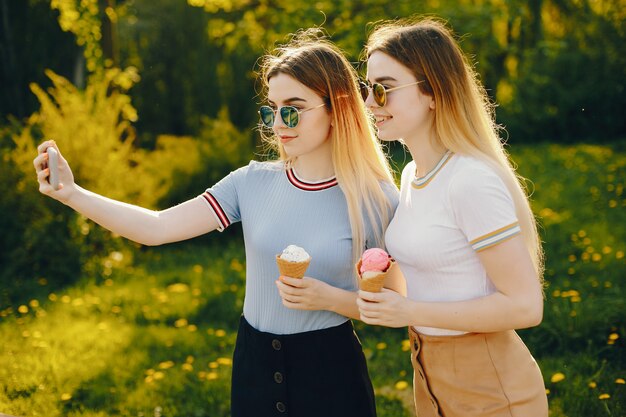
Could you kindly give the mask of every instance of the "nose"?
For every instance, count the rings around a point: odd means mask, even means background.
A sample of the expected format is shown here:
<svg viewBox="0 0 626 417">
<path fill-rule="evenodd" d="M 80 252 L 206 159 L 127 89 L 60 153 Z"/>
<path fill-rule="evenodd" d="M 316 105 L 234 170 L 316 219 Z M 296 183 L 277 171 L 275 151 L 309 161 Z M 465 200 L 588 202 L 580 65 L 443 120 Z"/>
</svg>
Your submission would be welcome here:
<svg viewBox="0 0 626 417">
<path fill-rule="evenodd" d="M 367 93 L 368 94 L 364 102 L 367 108 L 371 109 L 375 107 L 380 107 L 375 101 L 373 97 L 373 92 L 372 88 L 369 88 L 368 86 Z"/>
<path fill-rule="evenodd" d="M 274 123 L 272 127 L 273 130 L 276 135 L 279 128 L 285 128 L 286 126 L 283 121 L 282 118 L 279 113 L 279 109 L 274 110 Z"/>
</svg>

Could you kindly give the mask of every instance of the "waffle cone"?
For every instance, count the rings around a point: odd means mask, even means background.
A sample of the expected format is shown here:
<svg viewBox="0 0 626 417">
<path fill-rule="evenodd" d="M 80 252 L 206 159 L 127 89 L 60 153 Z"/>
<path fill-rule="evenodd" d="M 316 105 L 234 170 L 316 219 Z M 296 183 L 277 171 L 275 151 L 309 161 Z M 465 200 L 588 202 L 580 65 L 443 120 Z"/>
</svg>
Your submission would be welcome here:
<svg viewBox="0 0 626 417">
<path fill-rule="evenodd" d="M 360 290 L 371 292 L 380 292 L 384 286 L 385 280 L 389 272 L 395 265 L 395 261 L 391 258 L 390 264 L 386 271 L 384 271 L 374 276 L 363 279 L 360 272 L 361 260 L 355 265 L 358 277 L 359 277 L 359 286 Z"/>
<path fill-rule="evenodd" d="M 310 257 L 307 261 L 301 262 L 294 262 L 288 261 L 281 259 L 279 255 L 276 256 L 276 261 L 279 271 L 281 275 L 296 278 L 302 278 L 306 272 L 311 260 Z"/>
</svg>

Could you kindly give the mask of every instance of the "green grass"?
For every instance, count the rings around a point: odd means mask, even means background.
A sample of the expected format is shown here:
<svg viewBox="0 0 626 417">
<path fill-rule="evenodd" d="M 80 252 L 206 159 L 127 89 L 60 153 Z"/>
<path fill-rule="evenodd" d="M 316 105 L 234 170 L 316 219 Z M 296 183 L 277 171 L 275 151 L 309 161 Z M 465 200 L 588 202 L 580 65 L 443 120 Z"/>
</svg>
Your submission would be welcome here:
<svg viewBox="0 0 626 417">
<path fill-rule="evenodd" d="M 0 312 L 0 413 L 24 416 L 228 416 L 231 358 L 244 292 L 244 254 L 241 242 L 215 235 L 200 241 L 112 254 L 100 262 L 105 279 L 82 277 L 80 284 L 50 293 L 50 284 L 41 279 L 38 292 L 20 295 L 24 305 L 9 306 Z M 519 331 L 541 366 L 549 393 L 551 417 L 606 416 L 622 417 L 626 415 L 625 317 L 624 292 L 626 264 L 626 197 L 623 192 L 626 175 L 626 152 L 616 147 L 542 145 L 531 147 L 515 147 L 513 155 L 523 175 L 534 180 L 533 208 L 542 221 L 547 261 L 544 321 L 538 328 Z M 364 347 L 377 395 L 377 404 L 380 417 L 412 416 L 411 369 L 405 330 L 373 327 L 355 323 Z"/>
</svg>

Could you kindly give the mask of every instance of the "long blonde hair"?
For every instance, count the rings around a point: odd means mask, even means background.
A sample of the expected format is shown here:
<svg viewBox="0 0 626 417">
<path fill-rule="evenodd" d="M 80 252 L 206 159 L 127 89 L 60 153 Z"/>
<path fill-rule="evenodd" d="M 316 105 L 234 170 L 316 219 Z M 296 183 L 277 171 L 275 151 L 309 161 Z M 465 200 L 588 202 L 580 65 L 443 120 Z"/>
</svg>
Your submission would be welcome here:
<svg viewBox="0 0 626 417">
<path fill-rule="evenodd" d="M 418 85 L 422 93 L 432 96 L 435 102 L 434 123 L 435 139 L 444 147 L 456 153 L 473 156 L 484 161 L 494 168 L 506 185 L 513 198 L 522 234 L 540 280 L 543 276 L 543 252 L 535 218 L 531 210 L 523 178 L 517 174 L 499 136 L 500 127 L 496 124 L 494 107 L 471 64 L 444 23 L 434 18 L 413 18 L 403 20 L 380 23 L 369 36 L 365 51 L 367 57 L 377 50 L 394 58 L 412 71 L 418 80 L 425 80 Z"/>
<path fill-rule="evenodd" d="M 395 187 L 389 164 L 375 135 L 374 127 L 359 93 L 357 73 L 339 49 L 325 38 L 320 29 L 310 29 L 297 32 L 286 45 L 281 45 L 260 60 L 260 77 L 266 97 L 270 78 L 279 74 L 286 74 L 308 87 L 324 100 L 326 111 L 331 115 L 332 127 L 329 139 L 332 145 L 332 162 L 337 180 L 346 198 L 353 240 L 353 260 L 356 261 L 361 254 L 365 245 L 365 215 L 375 234 L 375 246 L 384 247 L 383 234 L 390 220 L 388 198 L 381 187 L 382 183 L 386 182 Z M 262 137 L 280 154 L 280 159 L 292 163 L 294 158 L 289 158 L 277 137 L 262 129 Z"/>
</svg>

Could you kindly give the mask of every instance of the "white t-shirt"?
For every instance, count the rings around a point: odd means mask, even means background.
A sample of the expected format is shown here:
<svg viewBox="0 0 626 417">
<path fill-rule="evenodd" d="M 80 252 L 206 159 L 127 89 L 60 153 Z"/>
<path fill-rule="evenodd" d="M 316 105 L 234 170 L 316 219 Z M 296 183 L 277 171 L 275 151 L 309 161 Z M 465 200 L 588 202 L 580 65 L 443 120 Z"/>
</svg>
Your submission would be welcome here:
<svg viewBox="0 0 626 417">
<path fill-rule="evenodd" d="M 486 296 L 496 291 L 477 255 L 478 251 L 486 249 L 520 233 L 520 229 L 513 201 L 503 181 L 489 165 L 477 159 L 448 152 L 432 171 L 422 178 L 415 178 L 415 162 L 410 162 L 403 170 L 398 208 L 386 232 L 385 239 L 388 251 L 397 261 L 407 281 L 408 298 L 422 302 L 451 302 L 468 300 Z M 428 327 L 415 327 L 419 332 L 431 335 L 454 335 L 465 333 L 461 331 Z"/>
</svg>

